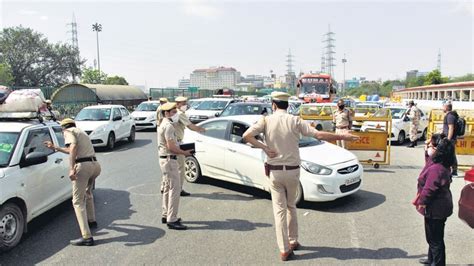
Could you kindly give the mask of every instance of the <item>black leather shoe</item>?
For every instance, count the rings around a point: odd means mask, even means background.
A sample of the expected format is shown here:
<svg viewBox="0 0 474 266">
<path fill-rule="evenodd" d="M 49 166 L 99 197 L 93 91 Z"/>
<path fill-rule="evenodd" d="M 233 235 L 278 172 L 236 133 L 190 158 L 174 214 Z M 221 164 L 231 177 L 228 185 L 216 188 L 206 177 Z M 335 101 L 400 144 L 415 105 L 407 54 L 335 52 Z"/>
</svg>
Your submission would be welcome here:
<svg viewBox="0 0 474 266">
<path fill-rule="evenodd" d="M 166 224 L 167 222 L 167 217 L 162 217 L 161 220 L 162 224 Z M 179 219 L 176 221 L 181 222 L 181 218 L 177 218 Z"/>
<path fill-rule="evenodd" d="M 94 241 L 92 237 L 87 239 L 81 238 L 75 240 L 71 240 L 70 243 L 71 245 L 78 246 L 92 246 L 94 245 Z"/>
<path fill-rule="evenodd" d="M 423 259 L 419 259 L 419 263 L 422 264 L 428 265 L 432 263 L 432 261 L 427 258 L 421 258 Z"/>
<path fill-rule="evenodd" d="M 190 193 L 183 190 L 182 190 L 180 194 L 180 196 L 186 197 L 184 196 L 190 196 L 191 194 Z"/>
<path fill-rule="evenodd" d="M 88 224 L 90 229 L 94 229 L 98 227 L 98 225 L 96 221 L 91 221 L 93 222 L 88 222 Z"/>
<path fill-rule="evenodd" d="M 411 142 L 409 146 L 406 147 L 410 148 L 414 148 L 416 146 L 414 142 Z"/>
<path fill-rule="evenodd" d="M 180 220 L 175 221 L 177 222 L 167 223 L 167 225 L 169 229 L 178 230 L 186 230 L 187 228 L 187 226 L 183 225 Z"/>
</svg>

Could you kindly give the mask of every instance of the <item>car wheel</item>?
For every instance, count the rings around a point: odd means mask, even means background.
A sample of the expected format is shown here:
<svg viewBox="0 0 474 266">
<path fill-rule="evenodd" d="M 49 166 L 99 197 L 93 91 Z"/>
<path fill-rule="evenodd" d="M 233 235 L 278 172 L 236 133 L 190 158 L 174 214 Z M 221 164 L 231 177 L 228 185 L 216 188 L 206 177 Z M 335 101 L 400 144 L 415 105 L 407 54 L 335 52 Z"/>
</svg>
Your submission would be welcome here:
<svg viewBox="0 0 474 266">
<path fill-rule="evenodd" d="M 196 158 L 192 156 L 190 156 L 185 158 L 185 178 L 188 182 L 192 183 L 196 183 L 200 181 L 202 177 L 200 166 Z"/>
<path fill-rule="evenodd" d="M 128 141 L 131 143 L 135 141 L 136 132 L 135 127 L 132 127 L 130 133 L 129 138 L 128 136 Z"/>
<path fill-rule="evenodd" d="M 422 140 L 426 140 L 427 138 L 427 128 L 425 128 L 422 134 L 421 139 Z"/>
<path fill-rule="evenodd" d="M 115 146 L 115 136 L 113 132 L 110 132 L 108 138 L 107 144 L 107 148 L 110 150 L 113 150 Z"/>
<path fill-rule="evenodd" d="M 397 139 L 397 144 L 402 145 L 405 141 L 405 133 L 404 131 L 400 131 Z"/>
<path fill-rule="evenodd" d="M 0 251 L 5 251 L 10 249 L 17 245 L 20 241 L 24 231 L 25 220 L 23 213 L 20 208 L 16 204 L 9 203 L 0 208 Z"/>
<path fill-rule="evenodd" d="M 303 189 L 301 183 L 299 183 L 297 190 L 296 201 L 296 205 L 299 205 L 303 203 L 304 201 L 304 196 Z"/>
</svg>

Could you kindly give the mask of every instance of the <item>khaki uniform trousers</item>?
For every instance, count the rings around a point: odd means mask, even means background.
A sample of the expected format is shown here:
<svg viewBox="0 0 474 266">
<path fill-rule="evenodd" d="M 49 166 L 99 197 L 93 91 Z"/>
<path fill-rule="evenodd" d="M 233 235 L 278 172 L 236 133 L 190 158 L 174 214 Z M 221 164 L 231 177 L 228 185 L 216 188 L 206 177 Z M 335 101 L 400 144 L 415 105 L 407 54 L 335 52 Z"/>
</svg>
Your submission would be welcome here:
<svg viewBox="0 0 474 266">
<path fill-rule="evenodd" d="M 160 158 L 160 167 L 162 172 L 162 176 L 164 185 L 163 187 L 162 204 L 162 217 L 166 217 L 168 223 L 175 222 L 178 220 L 178 211 L 180 198 L 181 188 L 180 179 L 178 169 L 178 164 L 177 160 L 172 159 L 168 158 Z"/>
<path fill-rule="evenodd" d="M 340 135 L 349 133 L 349 129 L 345 128 L 346 129 L 340 129 L 336 128 L 335 133 L 335 134 Z M 338 146 L 339 146 L 345 149 L 346 148 L 346 144 L 345 140 L 338 140 L 336 141 L 337 145 Z"/>
<path fill-rule="evenodd" d="M 292 170 L 271 170 L 270 175 L 270 186 L 275 224 L 277 242 L 280 252 L 288 252 L 290 243 L 295 243 L 298 238 L 298 228 L 296 203 L 297 189 L 299 185 L 300 168 Z"/>
<path fill-rule="evenodd" d="M 177 155 L 178 167 L 180 177 L 181 187 L 180 185 L 181 191 L 183 186 L 183 185 L 185 181 L 185 156 L 183 155 Z"/>
<path fill-rule="evenodd" d="M 77 179 L 72 181 L 72 203 L 81 232 L 83 238 L 86 239 L 92 237 L 88 222 L 96 221 L 93 193 L 92 189 L 94 184 L 95 178 L 98 177 L 101 171 L 101 165 L 96 161 L 92 162 L 83 162 L 75 164 L 76 175 Z"/>
<path fill-rule="evenodd" d="M 411 142 L 415 142 L 417 139 L 417 135 L 419 126 L 419 122 L 413 121 L 415 122 L 410 123 L 410 140 Z"/>
</svg>

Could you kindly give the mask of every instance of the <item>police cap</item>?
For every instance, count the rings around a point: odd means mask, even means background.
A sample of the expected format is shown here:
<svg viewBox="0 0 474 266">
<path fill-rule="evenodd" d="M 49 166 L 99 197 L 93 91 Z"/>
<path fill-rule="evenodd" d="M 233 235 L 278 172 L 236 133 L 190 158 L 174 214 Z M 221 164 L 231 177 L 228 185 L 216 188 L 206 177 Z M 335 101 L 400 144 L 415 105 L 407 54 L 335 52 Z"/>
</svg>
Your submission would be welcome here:
<svg viewBox="0 0 474 266">
<path fill-rule="evenodd" d="M 278 92 L 276 91 L 271 93 L 272 100 L 277 101 L 283 101 L 288 102 L 289 100 L 290 95 L 288 93 L 282 92 Z"/>
<path fill-rule="evenodd" d="M 158 99 L 160 100 L 158 101 L 163 102 L 168 102 L 168 99 L 164 97 Z"/>
<path fill-rule="evenodd" d="M 179 96 L 175 98 L 175 102 L 183 102 L 187 101 L 187 98 L 182 96 Z"/>
<path fill-rule="evenodd" d="M 176 103 L 174 102 L 168 102 L 164 104 L 160 107 L 162 111 L 168 111 L 173 109 L 176 108 Z"/>
<path fill-rule="evenodd" d="M 60 126 L 63 127 L 70 124 L 75 124 L 75 121 L 73 119 L 69 118 L 67 118 L 63 119 L 60 123 Z"/>
</svg>

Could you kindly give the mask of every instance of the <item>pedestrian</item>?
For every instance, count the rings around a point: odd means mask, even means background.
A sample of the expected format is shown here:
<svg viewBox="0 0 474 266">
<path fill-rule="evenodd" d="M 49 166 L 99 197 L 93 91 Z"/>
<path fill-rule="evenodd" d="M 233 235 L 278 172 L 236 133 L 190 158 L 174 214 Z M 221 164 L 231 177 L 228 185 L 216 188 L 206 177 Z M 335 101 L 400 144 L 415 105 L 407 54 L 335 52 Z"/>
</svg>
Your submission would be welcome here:
<svg viewBox="0 0 474 266">
<path fill-rule="evenodd" d="M 287 113 L 289 94 L 281 92 L 272 92 L 272 104 L 273 114 L 268 116 L 264 116 L 255 124 L 250 127 L 243 135 L 244 140 L 257 148 L 263 149 L 267 156 L 267 161 L 265 165 L 266 176 L 269 177 L 277 241 L 279 247 L 281 260 L 285 261 L 291 258 L 294 251 L 299 247 L 298 238 L 298 230 L 296 210 L 296 203 L 297 189 L 299 185 L 300 169 L 299 140 L 301 135 L 313 137 L 330 141 L 335 140 L 357 140 L 359 137 L 348 134 L 337 135 L 332 133 L 319 131 L 309 125 L 298 117 Z M 265 143 L 260 142 L 255 138 L 262 132 L 265 138 Z"/>
<path fill-rule="evenodd" d="M 185 128 L 189 128 L 191 130 L 198 132 L 205 132 L 205 129 L 190 122 L 188 118 L 185 113 L 187 109 L 187 98 L 180 96 L 175 99 L 177 111 L 179 116 L 178 122 L 174 124 L 176 132 L 178 145 L 182 144 L 182 141 L 184 137 Z M 185 180 L 185 155 L 178 155 L 178 159 L 179 171 L 181 183 L 181 189 L 180 196 L 187 196 L 191 195 L 182 188 Z"/>
<path fill-rule="evenodd" d="M 413 100 L 410 100 L 408 104 L 409 109 L 408 109 L 407 113 L 407 117 L 410 118 L 410 142 L 409 148 L 413 148 L 418 145 L 417 144 L 417 137 L 420 120 L 421 114 L 420 110 L 418 109 Z"/>
<path fill-rule="evenodd" d="M 428 144 L 426 164 L 419 176 L 417 189 L 418 193 L 414 203 L 419 213 L 424 216 L 424 223 L 426 240 L 429 246 L 427 258 L 423 258 L 418 261 L 422 264 L 439 265 L 445 265 L 446 263 L 444 236 L 445 223 L 447 219 L 453 212 L 453 208 L 452 195 L 450 189 L 450 184 L 452 181 L 450 168 L 454 162 L 454 143 L 443 136 L 442 134 L 434 134 L 431 139 L 430 143 Z"/>
<path fill-rule="evenodd" d="M 347 134 L 351 130 L 352 124 L 352 120 L 351 111 L 345 107 L 345 103 L 343 99 L 339 99 L 337 103 L 337 105 L 338 109 L 333 112 L 333 123 L 335 126 L 335 133 L 339 135 Z M 336 142 L 338 146 L 343 147 L 341 148 L 346 148 L 346 144 L 344 140 L 337 140 Z"/>
<path fill-rule="evenodd" d="M 163 118 L 163 120 L 158 129 L 158 138 L 159 160 L 163 182 L 164 182 L 162 200 L 162 223 L 166 223 L 169 229 L 181 230 L 185 230 L 188 228 L 181 223 L 181 219 L 177 217 L 178 212 L 181 188 L 177 159 L 177 155 L 191 156 L 193 150 L 181 150 L 177 142 L 176 130 L 174 126 L 179 120 L 179 115 L 176 108 L 176 103 L 166 103 L 160 107 Z"/>
<path fill-rule="evenodd" d="M 457 137 L 455 130 L 456 121 L 458 116 L 456 112 L 454 110 L 453 112 L 453 107 L 451 101 L 447 101 L 443 102 L 443 110 L 445 114 L 443 122 L 443 132 L 447 137 L 447 139 L 453 142 L 454 148 L 456 147 Z M 453 155 L 454 157 L 454 162 L 452 166 L 452 176 L 457 176 L 457 174 L 458 163 L 455 151 Z"/>
<path fill-rule="evenodd" d="M 60 122 L 64 135 L 65 143 L 65 147 L 60 147 L 56 146 L 50 141 L 45 142 L 45 146 L 53 150 L 69 154 L 69 177 L 72 182 L 72 201 L 77 220 L 81 231 L 82 237 L 76 240 L 70 241 L 70 244 L 77 246 L 91 246 L 95 244 L 90 229 L 97 227 L 93 194 L 92 190 L 94 186 L 95 180 L 99 175 L 101 171 L 101 167 L 95 156 L 95 152 L 90 139 L 86 133 L 77 127 L 73 119 L 67 118 Z"/>
</svg>

